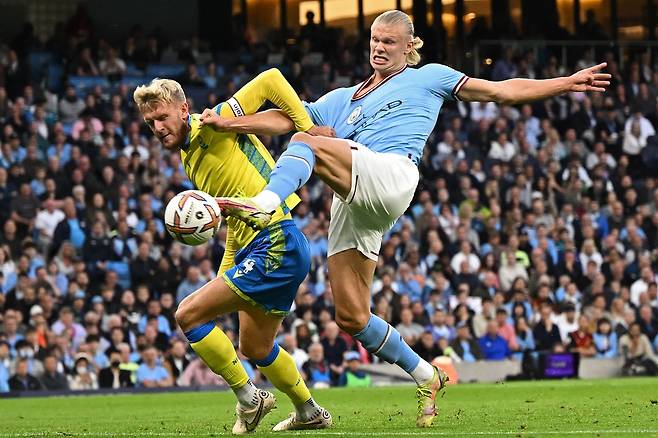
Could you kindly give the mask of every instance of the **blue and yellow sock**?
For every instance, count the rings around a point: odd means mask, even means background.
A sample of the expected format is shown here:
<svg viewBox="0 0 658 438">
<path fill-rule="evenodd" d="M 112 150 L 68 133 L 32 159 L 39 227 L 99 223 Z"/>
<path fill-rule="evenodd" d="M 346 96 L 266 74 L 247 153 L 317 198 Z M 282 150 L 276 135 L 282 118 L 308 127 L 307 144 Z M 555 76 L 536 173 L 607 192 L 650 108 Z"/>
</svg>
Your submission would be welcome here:
<svg viewBox="0 0 658 438">
<path fill-rule="evenodd" d="M 301 376 L 291 355 L 286 351 L 282 349 L 275 343 L 272 350 L 268 356 L 264 359 L 255 361 L 259 369 L 275 387 L 286 394 L 291 400 L 299 414 L 305 419 L 313 413 L 318 407 L 313 400 L 309 390 Z"/>
<path fill-rule="evenodd" d="M 209 322 L 189 330 L 185 335 L 196 353 L 208 366 L 214 372 L 222 377 L 229 385 L 243 405 L 252 405 L 256 402 L 257 390 L 250 380 L 236 353 L 232 343 L 225 333 L 212 322 Z"/>
</svg>

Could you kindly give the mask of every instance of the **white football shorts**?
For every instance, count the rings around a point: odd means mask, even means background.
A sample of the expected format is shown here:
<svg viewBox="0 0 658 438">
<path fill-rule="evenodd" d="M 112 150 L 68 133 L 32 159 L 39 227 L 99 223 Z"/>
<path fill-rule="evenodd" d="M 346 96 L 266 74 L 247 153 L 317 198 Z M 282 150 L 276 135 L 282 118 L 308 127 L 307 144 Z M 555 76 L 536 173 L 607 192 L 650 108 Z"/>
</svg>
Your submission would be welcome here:
<svg viewBox="0 0 658 438">
<path fill-rule="evenodd" d="M 367 257 L 377 261 L 384 233 L 388 231 L 409 206 L 419 181 L 419 173 L 418 168 L 409 157 L 393 153 L 383 153 L 375 152 L 362 145 L 348 139 L 352 152 L 352 174 L 351 189 L 345 200 L 335 193 L 333 198 L 328 240 L 328 256 L 350 249 L 356 248 Z"/>
</svg>

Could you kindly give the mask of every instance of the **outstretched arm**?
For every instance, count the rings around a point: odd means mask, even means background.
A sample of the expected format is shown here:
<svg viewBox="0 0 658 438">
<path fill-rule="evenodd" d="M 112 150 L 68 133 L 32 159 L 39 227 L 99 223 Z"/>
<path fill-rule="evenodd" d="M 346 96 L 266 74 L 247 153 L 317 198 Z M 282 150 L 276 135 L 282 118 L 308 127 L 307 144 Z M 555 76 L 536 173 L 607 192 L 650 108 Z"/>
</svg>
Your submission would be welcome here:
<svg viewBox="0 0 658 438">
<path fill-rule="evenodd" d="M 540 80 L 524 79 L 511 79 L 497 82 L 474 78 L 470 78 L 460 89 L 458 96 L 462 101 L 491 101 L 503 104 L 510 105 L 548 98 L 570 92 L 584 92 L 588 91 L 605 92 L 611 78 L 611 74 L 599 72 L 608 64 L 602 63 L 595 66 L 578 71 L 571 76 Z"/>
<path fill-rule="evenodd" d="M 314 125 L 307 113 L 302 103 L 292 87 L 286 80 L 278 69 L 270 69 L 260 74 L 240 89 L 227 103 L 230 110 L 222 113 L 221 117 L 217 114 L 219 107 L 214 110 L 205 109 L 201 117 L 201 123 L 209 125 L 220 131 L 250 134 L 278 135 L 287 133 L 294 129 L 304 132 L 314 133 Z M 265 101 L 269 101 L 276 105 L 281 110 L 270 110 L 255 114 Z"/>
</svg>

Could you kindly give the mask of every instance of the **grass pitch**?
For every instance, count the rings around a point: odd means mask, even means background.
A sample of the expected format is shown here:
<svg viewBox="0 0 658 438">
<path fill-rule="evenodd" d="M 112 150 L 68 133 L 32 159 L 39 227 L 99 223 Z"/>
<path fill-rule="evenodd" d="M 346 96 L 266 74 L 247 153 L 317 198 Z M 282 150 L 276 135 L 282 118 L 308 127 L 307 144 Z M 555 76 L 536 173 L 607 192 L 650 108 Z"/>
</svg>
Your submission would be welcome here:
<svg viewBox="0 0 658 438">
<path fill-rule="evenodd" d="M 440 415 L 431 429 L 416 429 L 414 387 L 402 386 L 361 389 L 334 389 L 313 391 L 316 399 L 333 413 L 334 427 L 329 430 L 291 433 L 272 433 L 267 431 L 293 409 L 284 394 L 276 393 L 279 407 L 262 422 L 256 436 L 398 436 L 498 436 L 531 437 L 592 436 L 615 437 L 658 436 L 658 378 L 636 378 L 586 381 L 554 381 L 459 385 L 449 387 L 440 400 Z M 234 421 L 235 400 L 231 392 L 182 393 L 11 399 L 0 400 L 0 437 L 84 437 L 135 436 L 158 437 L 172 436 L 191 437 L 212 437 L 229 435 Z"/>
</svg>

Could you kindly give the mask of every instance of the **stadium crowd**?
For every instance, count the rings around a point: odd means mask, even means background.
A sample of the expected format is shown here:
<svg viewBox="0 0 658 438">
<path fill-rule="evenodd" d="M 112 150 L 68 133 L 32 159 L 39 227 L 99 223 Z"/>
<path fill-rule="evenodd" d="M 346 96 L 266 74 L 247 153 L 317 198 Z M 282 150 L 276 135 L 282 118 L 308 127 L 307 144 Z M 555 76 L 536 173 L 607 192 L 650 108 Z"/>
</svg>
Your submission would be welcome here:
<svg viewBox="0 0 658 438">
<path fill-rule="evenodd" d="M 191 102 L 196 112 L 224 100 L 259 71 L 275 63 L 288 66 L 284 73 L 303 98 L 313 100 L 335 87 L 359 83 L 368 73 L 367 61 L 355 58 L 345 37 L 324 46 L 312 19 L 301 30 L 300 43 L 294 48 L 271 47 L 254 41 L 245 32 L 236 44 L 242 56 L 226 62 L 214 57 L 207 43 L 195 37 L 174 44 L 157 34 L 146 34 L 137 27 L 123 43 L 113 44 L 95 34 L 88 19 L 78 13 L 46 42 L 35 37 L 28 26 L 11 44 L 0 45 L 0 391 L 223 385 L 220 379 L 191 354 L 173 318 L 177 303 L 216 275 L 226 235 L 224 229 L 207 246 L 187 247 L 171 240 L 163 227 L 163 208 L 174 193 L 191 188 L 177 154 L 164 151 L 134 110 L 127 74 L 143 74 L 151 64 L 187 65 L 177 80 L 208 100 Z M 658 371 L 658 181 L 653 171 L 658 161 L 658 70 L 647 53 L 639 53 L 620 67 L 611 52 L 604 54 L 614 80 L 607 94 L 573 94 L 516 108 L 487 103 L 446 102 L 421 164 L 421 180 L 414 202 L 383 242 L 373 289 L 372 311 L 392 323 L 423 358 L 449 357 L 453 361 L 522 360 L 525 377 L 532 378 L 537 353 L 567 351 L 594 358 L 624 357 L 625 373 L 654 373 Z M 285 319 L 278 341 L 291 354 L 311 386 L 370 384 L 370 377 L 357 368 L 372 358 L 334 323 L 333 300 L 326 272 L 327 232 L 332 193 L 316 180 L 300 191 L 303 201 L 292 214 L 308 238 L 313 260 L 311 272 L 299 291 L 293 312 Z M 561 75 L 595 63 L 595 53 L 586 49 L 574 65 L 560 65 L 552 55 L 540 63 L 531 54 L 508 50 L 495 62 L 490 75 L 498 81 L 512 77 L 540 78 Z M 35 79 L 30 54 L 40 51 L 62 60 L 62 86 Z M 218 321 L 234 340 L 237 321 L 234 315 Z M 108 84 L 82 87 L 73 78 L 102 78 Z M 262 138 L 277 155 L 287 138 Z M 258 382 L 259 372 L 243 357 L 248 373 Z"/>
</svg>

